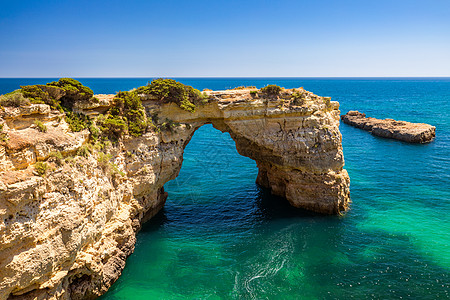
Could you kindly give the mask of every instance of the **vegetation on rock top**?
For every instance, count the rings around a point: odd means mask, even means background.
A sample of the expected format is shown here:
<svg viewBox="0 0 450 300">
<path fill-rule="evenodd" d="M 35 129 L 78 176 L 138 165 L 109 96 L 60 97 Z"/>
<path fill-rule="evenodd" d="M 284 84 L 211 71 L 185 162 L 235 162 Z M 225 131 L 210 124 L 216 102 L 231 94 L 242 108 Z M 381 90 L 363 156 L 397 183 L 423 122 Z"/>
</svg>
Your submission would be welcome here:
<svg viewBox="0 0 450 300">
<path fill-rule="evenodd" d="M 87 128 L 90 128 L 91 122 L 91 120 L 85 115 L 80 113 L 76 113 L 64 107 L 65 119 L 68 124 L 71 131 L 75 132 L 79 132 Z"/>
<path fill-rule="evenodd" d="M 16 90 L 14 91 L 0 96 L 0 104 L 1 106 L 12 107 L 16 107 L 25 106 L 30 104 L 30 100 L 24 97 L 20 90 Z"/>
<path fill-rule="evenodd" d="M 47 89 L 56 97 L 60 95 L 62 96 L 58 99 L 61 103 L 61 106 L 72 109 L 75 103 L 78 102 L 97 101 L 93 96 L 93 92 L 90 88 L 83 85 L 78 81 L 74 79 L 68 78 L 62 78 L 57 81 L 51 82 L 46 85 Z M 56 90 L 52 91 L 52 87 L 56 87 Z"/>
<path fill-rule="evenodd" d="M 95 120 L 91 120 L 86 114 L 77 113 L 73 110 L 77 102 L 96 102 L 93 91 L 76 80 L 69 78 L 61 78 L 61 79 L 42 85 L 21 86 L 19 90 L 0 96 L 0 105 L 17 107 L 37 103 L 47 104 L 63 113 L 71 131 L 76 132 L 88 129 L 94 142 L 98 139 L 115 141 L 128 134 L 136 137 L 145 133 L 149 125 L 153 125 L 156 131 L 171 130 L 181 125 L 168 119 L 160 124 L 156 118 L 147 116 L 142 100 L 148 99 L 155 100 L 161 103 L 176 103 L 180 108 L 193 113 L 197 106 L 208 101 L 209 96 L 192 87 L 171 79 L 158 78 L 153 80 L 145 86 L 126 92 L 120 92 L 114 97 L 112 105 L 104 115 L 99 115 Z M 278 97 L 284 88 L 276 85 L 269 85 L 258 90 L 251 90 L 250 93 L 254 98 L 260 94 L 267 96 Z M 301 105 L 305 99 L 303 93 L 294 90 L 290 98 L 294 105 Z M 247 87 L 241 86 L 233 89 L 257 89 L 253 86 Z M 44 127 L 36 124 L 38 130 L 45 132 Z"/>
<path fill-rule="evenodd" d="M 60 104 L 59 99 L 64 95 L 64 91 L 58 88 L 45 85 L 30 85 L 26 86 L 21 86 L 20 92 L 22 93 L 23 97 L 27 98 L 32 104 L 47 104 L 54 108 L 59 108 Z"/>
<path fill-rule="evenodd" d="M 77 102 L 99 101 L 94 96 L 93 91 L 76 80 L 69 78 L 60 78 L 62 79 L 45 84 L 23 86 L 19 89 L 10 93 L 0 96 L 0 105 L 18 107 L 33 104 L 46 104 L 63 113 L 71 131 L 76 132 L 89 129 L 91 136 L 94 140 L 102 136 L 108 139 L 117 140 L 124 135 L 140 136 L 145 132 L 148 126 L 152 124 L 152 120 L 146 116 L 145 110 L 142 104 L 141 98 L 148 98 L 155 99 L 163 103 L 176 103 L 180 108 L 193 113 L 197 105 L 207 102 L 208 96 L 198 90 L 171 79 L 155 79 L 148 84 L 133 91 L 125 92 L 119 92 L 114 98 L 112 107 L 104 115 L 100 115 L 94 122 L 88 116 L 72 111 Z M 163 123 L 161 127 L 175 127 L 170 120 Z M 38 130 L 44 132 L 43 127 L 36 125 Z M 157 125 L 153 126 L 158 129 Z"/>
<path fill-rule="evenodd" d="M 295 105 L 301 105 L 305 102 L 306 98 L 304 94 L 294 89 L 294 90 L 291 96 L 292 103 Z"/>
<path fill-rule="evenodd" d="M 41 121 L 37 120 L 36 119 L 34 123 L 36 126 L 37 130 L 44 133 L 47 132 L 47 128 L 46 125 L 44 125 Z"/>
<path fill-rule="evenodd" d="M 196 104 L 199 104 L 206 100 L 207 97 L 198 90 L 190 86 L 185 85 L 172 79 L 166 79 L 160 78 L 152 80 L 152 82 L 145 86 L 140 87 L 136 90 L 138 94 L 153 97 L 162 102 L 170 102 L 178 104 L 181 108 L 187 111 L 194 112 L 196 108 Z"/>
<path fill-rule="evenodd" d="M 126 133 L 136 137 L 142 135 L 146 130 L 148 126 L 148 122 L 146 114 L 140 98 L 136 91 L 132 91 L 128 92 L 119 92 L 114 98 L 113 106 L 108 110 L 105 116 L 100 116 L 96 119 L 101 132 L 111 139 L 116 140 Z"/>
<path fill-rule="evenodd" d="M 93 97 L 93 92 L 90 88 L 83 85 L 77 80 L 69 78 L 62 78 L 57 81 L 50 82 L 45 85 L 35 85 L 21 86 L 21 88 L 10 93 L 0 96 L 0 105 L 7 106 L 18 107 L 33 104 L 46 104 L 53 108 L 65 113 L 65 117 L 70 129 L 74 132 L 78 132 L 90 127 L 91 122 L 87 116 L 73 112 L 74 103 L 78 102 L 97 101 L 97 99 Z M 38 130 L 44 131 L 38 126 Z"/>
<path fill-rule="evenodd" d="M 283 89 L 279 86 L 275 85 L 267 85 L 267 86 L 260 89 L 262 93 L 271 96 L 278 96 L 282 90 Z"/>
<path fill-rule="evenodd" d="M 39 162 L 36 162 L 34 166 L 36 171 L 39 176 L 44 176 L 46 174 L 48 167 L 47 163 L 38 161 Z"/>
<path fill-rule="evenodd" d="M 34 85 L 21 86 L 21 88 L 12 92 L 1 96 L 0 99 L 0 104 L 4 106 L 12 106 L 17 107 L 22 105 L 37 104 L 47 104 L 56 109 L 63 107 L 71 110 L 75 102 L 80 101 L 97 101 L 93 96 L 93 91 L 89 88 L 83 85 L 77 80 L 69 78 L 62 78 L 57 81 L 50 82 L 45 85 L 38 84 Z"/>
</svg>

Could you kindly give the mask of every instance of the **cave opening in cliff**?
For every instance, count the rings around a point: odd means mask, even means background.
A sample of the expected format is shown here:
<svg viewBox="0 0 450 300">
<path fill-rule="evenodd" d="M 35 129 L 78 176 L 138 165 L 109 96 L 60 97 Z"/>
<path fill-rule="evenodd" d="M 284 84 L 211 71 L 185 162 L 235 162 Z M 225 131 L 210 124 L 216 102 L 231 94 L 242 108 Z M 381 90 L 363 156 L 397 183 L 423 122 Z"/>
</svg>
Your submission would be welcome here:
<svg viewBox="0 0 450 300">
<path fill-rule="evenodd" d="M 189 143 L 184 150 L 182 167 L 177 178 L 165 184 L 165 190 L 168 194 L 166 209 L 169 209 L 170 205 L 185 207 L 191 205 L 218 205 L 217 200 L 222 197 L 235 196 L 240 197 L 250 194 L 255 193 L 256 186 L 255 182 L 258 172 L 255 161 L 247 157 L 242 156 L 237 152 L 235 143 L 228 133 L 222 133 L 210 124 L 207 124 L 197 129 Z"/>
<path fill-rule="evenodd" d="M 238 153 L 235 143 L 228 132 L 221 133 L 209 123 L 197 129 L 184 151 L 182 167 L 177 177 L 165 184 L 164 188 L 168 195 L 164 208 L 150 223 L 157 226 L 167 222 L 173 222 L 183 224 L 214 224 L 218 227 L 235 222 L 239 224 L 242 219 L 260 219 L 311 215 L 312 213 L 291 206 L 286 199 L 272 195 L 269 190 L 260 186 L 255 182 L 258 174 L 258 169 L 255 161 Z"/>
</svg>

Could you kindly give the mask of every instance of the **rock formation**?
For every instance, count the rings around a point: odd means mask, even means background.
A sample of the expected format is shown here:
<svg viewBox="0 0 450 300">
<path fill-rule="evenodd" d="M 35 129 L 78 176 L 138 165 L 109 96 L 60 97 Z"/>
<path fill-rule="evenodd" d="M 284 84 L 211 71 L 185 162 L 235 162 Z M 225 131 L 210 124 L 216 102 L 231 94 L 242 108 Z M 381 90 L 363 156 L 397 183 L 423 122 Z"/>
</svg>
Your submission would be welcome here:
<svg viewBox="0 0 450 300">
<path fill-rule="evenodd" d="M 363 113 L 356 111 L 350 111 L 346 114 L 341 116 L 343 122 L 350 125 L 370 132 L 374 135 L 386 138 L 395 139 L 410 143 L 427 143 L 432 141 L 435 137 L 435 127 L 424 123 L 412 123 L 404 121 L 398 121 L 391 119 L 384 119 L 384 120 L 368 117 Z"/>
<path fill-rule="evenodd" d="M 175 103 L 162 103 L 149 98 L 142 101 L 147 116 L 151 116 L 155 123 L 139 136 L 126 135 L 115 142 L 102 141 L 94 142 L 88 130 L 72 133 L 62 113 L 45 104 L 34 104 L 18 107 L 5 107 L 0 110 L 0 123 L 2 127 L 0 152 L 0 299 L 90 299 L 103 294 L 120 275 L 127 257 L 134 249 L 135 235 L 142 222 L 157 213 L 164 205 L 167 195 L 164 191 L 164 184 L 178 175 L 183 159 L 183 151 L 196 130 L 204 124 L 210 123 L 219 130 L 230 133 L 240 154 L 254 159 L 259 169 L 257 182 L 277 195 L 287 198 L 293 206 L 327 214 L 336 214 L 347 209 L 349 201 L 349 177 L 343 168 L 344 162 L 339 129 L 339 105 L 328 98 L 319 97 L 302 89 L 281 91 L 278 95 L 266 95 L 258 90 L 208 91 L 206 101 L 192 112 L 182 109 Z M 77 103 L 73 109 L 93 118 L 107 111 L 113 104 L 114 95 L 100 95 L 94 103 Z M 42 123 L 47 132 L 42 132 L 36 120 Z"/>
</svg>

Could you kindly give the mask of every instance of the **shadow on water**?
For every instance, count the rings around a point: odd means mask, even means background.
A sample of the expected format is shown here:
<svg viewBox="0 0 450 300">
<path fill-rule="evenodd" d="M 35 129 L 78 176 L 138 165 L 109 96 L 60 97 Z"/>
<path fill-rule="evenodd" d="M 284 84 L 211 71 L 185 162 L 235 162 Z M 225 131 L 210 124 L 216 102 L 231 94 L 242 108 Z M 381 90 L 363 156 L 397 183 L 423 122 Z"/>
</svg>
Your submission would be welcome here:
<svg viewBox="0 0 450 300">
<path fill-rule="evenodd" d="M 270 190 L 259 186 L 257 188 L 258 190 L 257 197 L 255 201 L 259 209 L 259 213 L 264 219 L 269 220 L 277 219 L 282 218 L 310 218 L 312 217 L 321 218 L 325 216 L 320 214 L 315 213 L 299 208 L 294 207 L 284 198 L 272 195 Z"/>
<path fill-rule="evenodd" d="M 181 207 L 177 204 L 177 214 L 181 215 L 185 220 L 189 220 L 190 224 L 194 224 L 201 225 L 205 223 L 211 224 L 211 222 L 220 222 L 227 219 L 231 220 L 240 218 L 240 212 L 247 214 L 251 211 L 254 215 L 254 219 L 258 219 L 258 222 L 262 223 L 279 219 L 306 219 L 311 218 L 324 220 L 337 219 L 339 217 L 327 216 L 302 209 L 294 207 L 284 198 L 276 196 L 271 194 L 270 190 L 255 184 L 254 191 L 254 199 L 242 199 L 244 203 L 238 203 L 230 201 L 228 205 L 213 202 L 207 204 L 207 206 L 200 205 L 200 209 L 195 209 L 195 203 L 189 206 Z M 164 207 L 152 218 L 143 224 L 140 232 L 150 232 L 159 230 L 174 221 L 179 221 L 171 219 L 174 209 L 170 202 L 167 204 L 170 208 Z"/>
</svg>

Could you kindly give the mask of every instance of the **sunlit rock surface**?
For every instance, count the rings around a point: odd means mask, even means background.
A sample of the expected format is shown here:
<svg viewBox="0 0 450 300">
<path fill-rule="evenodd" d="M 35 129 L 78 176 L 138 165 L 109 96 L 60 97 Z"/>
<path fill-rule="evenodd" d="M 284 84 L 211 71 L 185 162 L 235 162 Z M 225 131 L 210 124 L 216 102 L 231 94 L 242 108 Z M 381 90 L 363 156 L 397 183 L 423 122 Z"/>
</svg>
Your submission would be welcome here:
<svg viewBox="0 0 450 300">
<path fill-rule="evenodd" d="M 398 121 L 391 119 L 379 119 L 368 117 L 363 113 L 356 111 L 350 111 L 346 114 L 341 116 L 343 122 L 350 125 L 370 132 L 374 135 L 386 138 L 395 139 L 410 143 L 427 143 L 432 141 L 435 137 L 436 127 L 428 124 L 420 123 L 412 123 L 404 121 Z"/>
<path fill-rule="evenodd" d="M 292 205 L 324 214 L 337 214 L 347 209 L 349 201 L 349 177 L 345 170 L 339 127 L 339 104 L 298 88 L 302 99 L 292 99 L 293 90 L 283 90 L 279 96 L 265 96 L 250 89 L 209 92 L 210 99 L 191 113 L 172 103 L 163 104 L 150 100 L 143 101 L 148 116 L 155 116 L 170 126 L 149 129 L 144 135 L 137 137 L 126 136 L 118 142 L 107 146 L 103 149 L 94 147 L 86 155 L 77 155 L 79 149 L 89 143 L 89 130 L 76 133 L 71 132 L 61 114 L 42 104 L 0 110 L 0 122 L 3 126 L 3 136 L 8 137 L 0 143 L 0 299 L 90 299 L 103 294 L 120 275 L 127 257 L 133 252 L 137 232 L 143 220 L 150 218 L 162 208 L 167 196 L 163 188 L 164 184 L 178 175 L 183 159 L 183 150 L 197 129 L 207 123 L 224 132 L 229 132 L 240 154 L 255 160 L 259 169 L 257 183 L 270 189 L 272 193 L 287 198 Z M 101 95 L 98 102 L 74 106 L 77 110 L 92 117 L 105 112 L 111 104 L 114 95 Z M 38 160 L 47 163 L 46 176 L 38 176 L 34 165 Z M 37 130 L 34 120 L 40 120 L 49 129 L 44 133 Z M 62 158 L 55 157 L 54 152 L 61 152 Z"/>
</svg>

